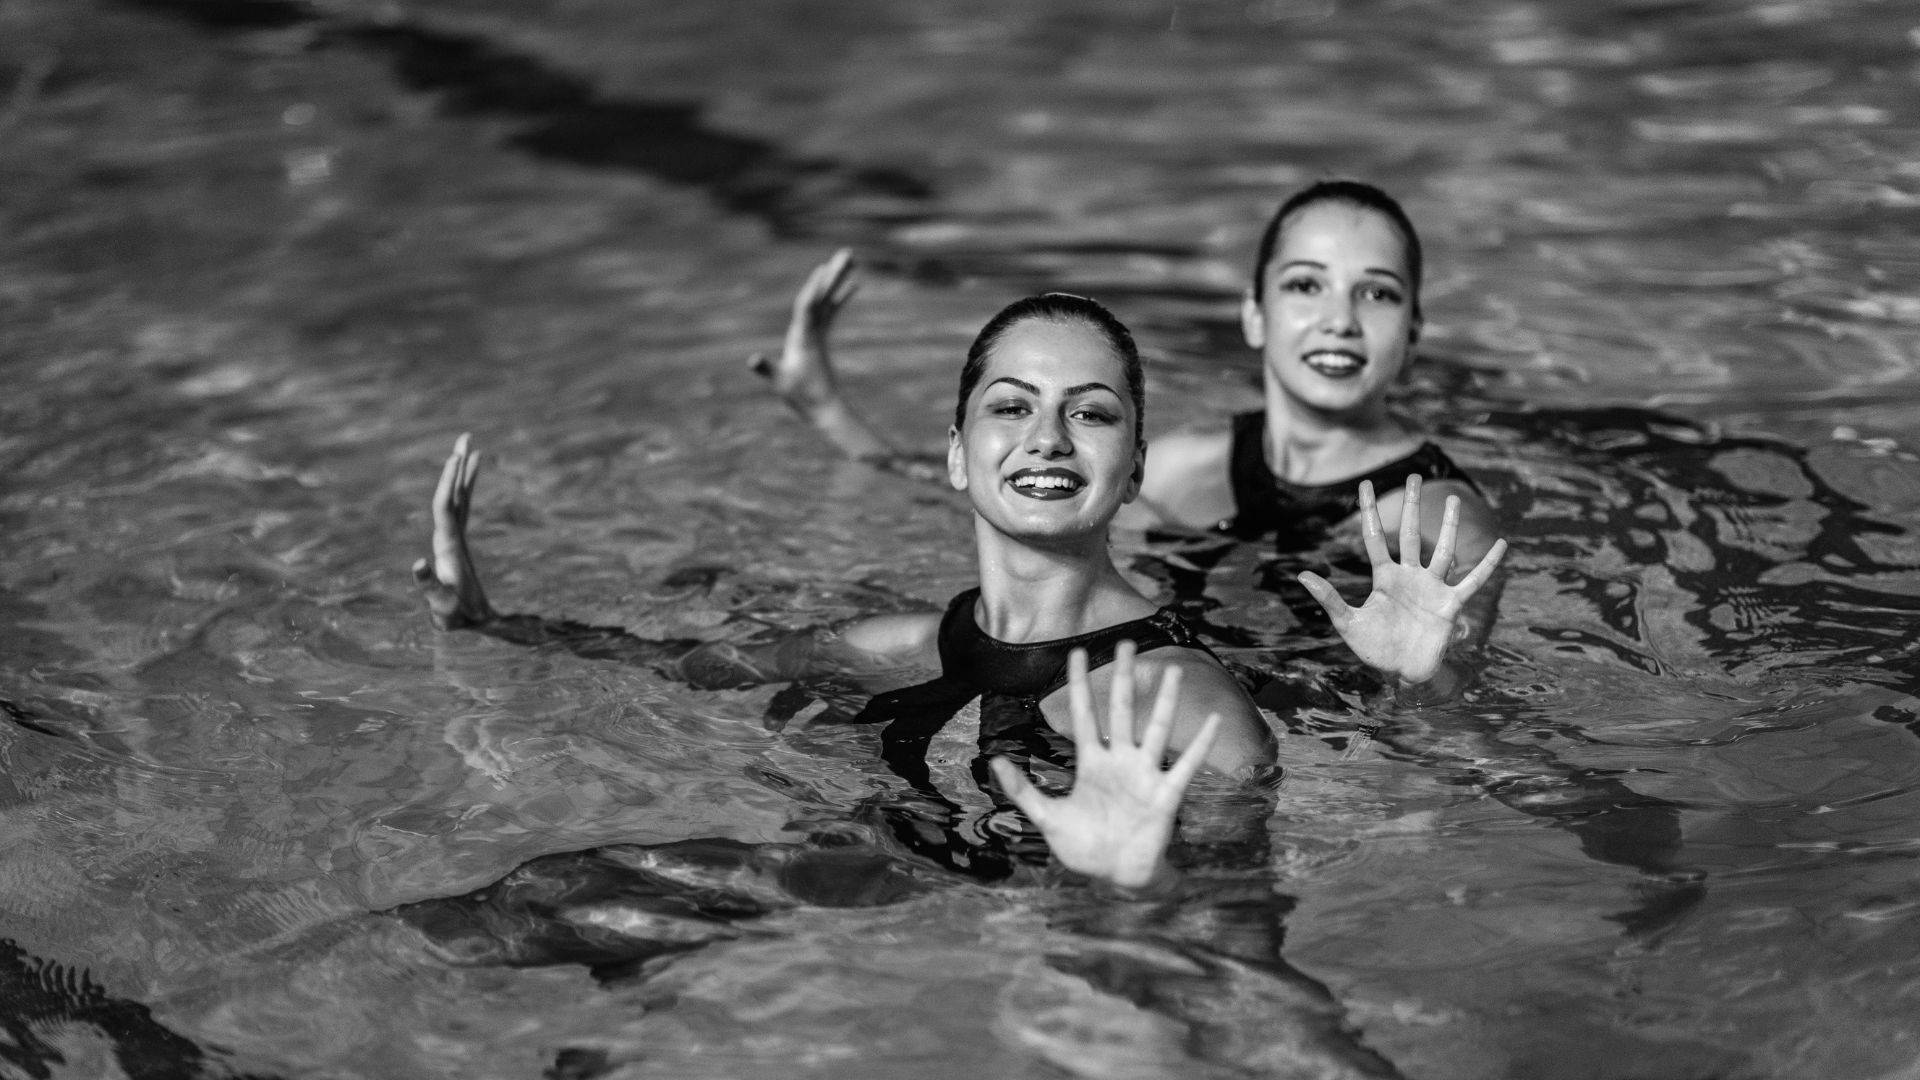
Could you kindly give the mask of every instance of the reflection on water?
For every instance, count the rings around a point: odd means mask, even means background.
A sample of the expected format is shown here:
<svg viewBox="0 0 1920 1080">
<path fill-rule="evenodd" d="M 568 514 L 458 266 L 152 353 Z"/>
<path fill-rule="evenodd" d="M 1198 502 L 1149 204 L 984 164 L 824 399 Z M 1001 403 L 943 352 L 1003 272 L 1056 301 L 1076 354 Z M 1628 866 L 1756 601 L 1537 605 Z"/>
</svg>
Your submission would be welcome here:
<svg viewBox="0 0 1920 1080">
<path fill-rule="evenodd" d="M 1907 1076 L 1913 1068 L 1915 787 L 1920 717 L 1920 462 L 1916 462 L 1920 22 L 1873 0 L 1585 4 L 1322 2 L 693 4 L 152 0 L 87 8 L 19 0 L 0 21 L 0 917 L 0 1073 L 157 1075 L 760 1076 Z M 844 330 L 847 383 L 907 443 L 937 448 L 957 354 L 981 318 L 1018 290 L 1060 286 L 1111 302 L 1147 344 L 1156 432 L 1250 404 L 1254 363 L 1238 339 L 1235 299 L 1262 215 L 1289 185 L 1324 172 L 1361 173 L 1406 196 L 1429 242 L 1427 354 L 1403 396 L 1498 502 L 1516 545 L 1483 683 L 1454 705 L 1390 711 L 1287 583 L 1312 567 L 1352 592 L 1358 565 L 1344 540 L 1285 557 L 1253 544 L 1207 555 L 1123 539 L 1127 563 L 1208 620 L 1234 661 L 1275 677 L 1264 698 L 1292 736 L 1263 866 L 1216 866 L 1187 903 L 1131 906 L 1067 887 L 986 887 L 901 856 L 772 888 L 779 868 L 867 858 L 847 814 L 889 783 L 870 731 L 807 723 L 821 702 L 789 687 L 696 692 L 634 669 L 431 631 L 409 589 L 434 467 L 461 429 L 493 450 L 476 541 L 504 603 L 662 636 L 728 637 L 943 601 L 971 581 L 963 511 L 944 493 L 836 461 L 741 366 L 780 331 L 791 287 L 832 242 L 858 241 L 871 272 Z M 750 916 L 701 923 L 664 887 L 645 903 L 578 907 L 638 943 L 637 978 L 600 981 L 583 965 L 460 964 L 406 912 L 447 912 L 512 872 L 570 851 L 685 852 L 738 856 L 704 898 L 760 897 Z M 915 886 L 854 907 L 817 889 L 899 873 Z"/>
</svg>

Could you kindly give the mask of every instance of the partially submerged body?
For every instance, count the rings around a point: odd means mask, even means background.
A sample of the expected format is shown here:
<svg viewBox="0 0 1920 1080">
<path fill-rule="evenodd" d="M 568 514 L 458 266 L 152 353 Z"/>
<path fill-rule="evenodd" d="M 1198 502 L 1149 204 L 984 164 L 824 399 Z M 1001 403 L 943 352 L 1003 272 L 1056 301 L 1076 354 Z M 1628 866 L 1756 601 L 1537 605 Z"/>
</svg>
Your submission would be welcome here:
<svg viewBox="0 0 1920 1080">
<path fill-rule="evenodd" d="M 1177 970 L 1177 992 L 1145 1004 L 1206 1030 L 1209 997 L 1224 1011 L 1252 998 L 1275 1002 L 1274 1041 L 1291 1060 L 1315 1061 L 1320 1076 L 1395 1076 L 1391 1065 L 1362 1045 L 1327 988 L 1289 966 L 1279 952 L 1286 905 L 1266 875 L 1267 822 L 1276 775 L 1274 738 L 1246 692 L 1178 616 L 1146 599 L 1114 566 L 1106 540 L 1113 517 L 1139 489 L 1141 378 L 1130 335 L 1091 301 L 1055 295 L 1016 305 L 988 324 L 969 356 L 943 472 L 971 503 L 980 586 L 957 595 L 944 611 L 864 616 L 829 630 L 743 644 L 644 640 L 620 630 L 496 612 L 486 598 L 465 536 L 478 462 L 464 435 L 444 468 L 434 504 L 433 556 L 415 567 L 438 625 L 636 662 L 702 687 L 929 669 L 935 679 L 876 694 L 846 720 L 881 725 L 881 757 L 902 783 L 864 799 L 818 843 L 749 846 L 705 839 L 652 847 L 620 845 L 541 857 L 469 896 L 419 902 L 394 911 L 454 963 L 585 964 L 604 979 L 646 974 L 656 960 L 745 932 L 741 924 L 785 907 L 883 905 L 916 896 L 950 872 L 996 882 L 1051 859 L 1068 870 L 1174 906 L 1198 905 L 1218 940 L 1172 952 L 1173 967 L 1130 974 L 1141 950 L 1130 945 L 1079 973 L 1118 994 Z M 1459 608 L 1491 575 L 1497 552 L 1457 585 L 1443 581 L 1434 567 L 1389 559 L 1377 515 L 1366 513 L 1377 591 L 1360 609 L 1329 603 L 1346 638 L 1391 676 L 1416 677 L 1445 653 Z M 986 817 L 963 823 L 962 797 L 941 790 L 926 757 L 930 740 L 968 703 L 979 702 L 979 752 L 967 772 L 993 805 Z M 1184 796 L 1203 767 L 1229 779 L 1211 782 L 1199 834 L 1206 885 L 1170 869 Z M 1126 928 L 1095 927 L 1088 948 Z M 1409 609 L 1430 611 L 1439 622 L 1406 617 Z"/>
<path fill-rule="evenodd" d="M 1163 875 L 1162 853 L 1187 779 L 1200 764 L 1229 776 L 1256 777 L 1274 761 L 1274 739 L 1249 696 L 1197 637 L 1131 586 L 1111 561 L 1106 536 L 1114 515 L 1138 493 L 1144 448 L 1138 436 L 1143 384 L 1130 335 L 1101 307 L 1081 298 L 1052 294 L 1013 305 L 988 324 L 969 353 L 946 460 L 947 480 L 972 503 L 980 586 L 941 613 L 889 614 L 856 619 L 831 631 L 749 645 L 648 642 L 612 631 L 494 612 L 481 587 L 464 535 L 478 465 L 464 437 L 444 470 L 435 501 L 434 559 L 417 568 L 441 626 L 471 628 L 522 643 L 559 643 L 603 655 L 616 652 L 701 685 L 716 686 L 915 667 L 942 671 L 936 682 L 875 698 L 857 719 L 887 723 L 883 739 L 895 771 L 918 783 L 912 756 L 967 697 L 983 697 L 982 755 L 1055 740 L 1074 750 L 1087 729 L 1074 695 L 1109 700 L 1117 719 L 1093 722 L 1112 750 L 1114 729 L 1131 729 L 1136 696 L 1177 685 L 1178 705 L 1155 711 L 1140 738 L 1156 752 L 1125 755 L 1130 789 L 1076 782 L 1064 806 L 1045 803 L 999 768 L 1008 796 L 1032 812 L 1071 868 L 1127 886 L 1143 886 Z M 1376 575 L 1374 595 L 1351 610 L 1319 580 L 1320 595 L 1342 634 L 1364 659 L 1390 675 L 1416 682 L 1429 677 L 1447 649 L 1460 608 L 1491 575 L 1497 551 L 1457 584 L 1442 581 L 1456 525 L 1444 524 L 1434 564 L 1391 560 L 1377 515 L 1364 514 Z M 1101 660 L 1073 679 L 1062 674 L 1076 646 L 1094 646 Z M 996 684 L 1003 669 L 1030 668 L 1038 655 L 1041 667 L 1017 672 L 1023 683 Z M 1174 771 L 1160 771 L 1165 755 L 1173 755 Z"/>
<path fill-rule="evenodd" d="M 1449 512 L 1456 515 L 1443 576 L 1457 584 L 1499 545 L 1497 516 L 1468 475 L 1425 436 L 1388 410 L 1386 396 L 1418 339 L 1420 254 L 1417 236 L 1395 202 L 1366 185 L 1337 182 L 1308 188 L 1282 206 L 1264 236 L 1253 285 L 1242 300 L 1242 324 L 1248 343 L 1262 354 L 1264 410 L 1236 417 L 1228 429 L 1176 432 L 1156 439 L 1146 453 L 1138 495 L 1116 517 L 1116 524 L 1140 531 L 1247 539 L 1270 535 L 1284 551 L 1317 544 L 1332 531 L 1365 527 L 1362 482 L 1376 493 L 1381 532 L 1395 556 L 1403 536 L 1418 538 L 1414 561 L 1434 561 Z M 753 360 L 783 398 L 849 457 L 910 475 L 935 476 L 931 462 L 900 452 L 843 398 L 829 358 L 831 322 L 855 291 L 851 254 L 842 250 L 812 273 L 797 295 L 780 360 Z M 1458 624 L 1459 638 L 1478 642 L 1491 626 L 1498 588 L 1483 590 Z M 1451 693 L 1467 676 L 1459 664 L 1442 664 L 1428 674 L 1423 694 Z M 1303 576 L 1302 582 L 1322 603 L 1327 595 Z M 1423 477 L 1426 499 L 1415 494 Z"/>
</svg>

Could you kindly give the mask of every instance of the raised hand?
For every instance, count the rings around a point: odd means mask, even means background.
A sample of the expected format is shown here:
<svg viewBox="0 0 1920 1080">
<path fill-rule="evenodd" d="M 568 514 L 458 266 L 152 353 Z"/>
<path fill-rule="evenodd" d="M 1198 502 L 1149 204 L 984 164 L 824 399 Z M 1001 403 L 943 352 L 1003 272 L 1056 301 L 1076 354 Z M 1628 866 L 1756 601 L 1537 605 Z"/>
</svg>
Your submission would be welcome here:
<svg viewBox="0 0 1920 1080">
<path fill-rule="evenodd" d="M 1068 691 L 1076 762 L 1074 786 L 1066 796 L 1055 798 L 1039 792 L 1015 765 L 1001 757 L 990 762 L 995 777 L 1012 802 L 1042 830 L 1056 858 L 1067 868 L 1132 888 L 1147 886 L 1163 873 L 1164 858 L 1184 791 L 1209 751 L 1222 721 L 1218 714 L 1210 715 L 1190 743 L 1168 769 L 1161 769 L 1178 703 L 1180 671 L 1166 667 L 1144 729 L 1136 725 L 1132 642 L 1123 642 L 1116 651 L 1104 738 L 1093 707 L 1086 652 L 1078 648 L 1070 654 Z"/>
<path fill-rule="evenodd" d="M 470 449 L 470 435 L 462 433 L 444 467 L 432 503 L 433 518 L 432 557 L 418 559 L 412 569 L 437 626 L 449 630 L 484 623 L 495 617 L 485 596 L 467 544 L 466 529 L 479 463 L 478 455 Z"/>
<path fill-rule="evenodd" d="M 827 348 L 832 321 L 859 287 L 853 276 L 854 265 L 850 249 L 842 248 L 811 272 L 796 295 L 782 353 L 777 363 L 758 353 L 749 359 L 750 369 L 769 380 L 778 394 L 802 414 L 811 416 L 817 409 L 839 403 L 839 395 Z"/>
<path fill-rule="evenodd" d="M 1359 485 L 1364 543 L 1372 569 L 1372 592 L 1358 608 L 1349 607 L 1329 582 L 1311 571 L 1298 574 L 1298 579 L 1327 612 L 1336 631 L 1363 662 L 1408 684 L 1424 683 L 1440 672 L 1447 649 L 1461 627 L 1460 613 L 1467 600 L 1489 580 L 1507 548 L 1504 540 L 1496 540 L 1472 571 L 1455 584 L 1448 584 L 1459 521 L 1459 499 L 1448 495 L 1430 563 L 1421 566 L 1420 477 L 1408 477 L 1400 523 L 1399 558 L 1396 563 L 1386 543 L 1372 485 L 1365 480 Z"/>
</svg>

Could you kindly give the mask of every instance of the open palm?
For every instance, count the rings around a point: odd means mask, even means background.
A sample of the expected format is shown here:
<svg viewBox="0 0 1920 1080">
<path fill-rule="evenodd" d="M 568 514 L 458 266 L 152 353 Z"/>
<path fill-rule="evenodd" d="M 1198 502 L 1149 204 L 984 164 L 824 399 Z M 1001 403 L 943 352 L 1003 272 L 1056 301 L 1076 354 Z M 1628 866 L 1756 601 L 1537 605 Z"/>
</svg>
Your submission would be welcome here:
<svg viewBox="0 0 1920 1080">
<path fill-rule="evenodd" d="M 1068 688 L 1076 762 L 1073 787 L 1065 797 L 1049 797 L 1035 788 L 1015 765 L 1001 757 L 990 764 L 1006 795 L 1042 830 L 1055 857 L 1067 868 L 1131 888 L 1146 886 L 1159 876 L 1185 789 L 1209 751 L 1222 719 L 1211 714 L 1193 740 L 1167 770 L 1162 768 L 1179 696 L 1179 669 L 1165 669 L 1145 728 L 1136 725 L 1132 642 L 1123 642 L 1115 652 L 1105 739 L 1094 711 L 1085 650 L 1077 649 L 1070 655 Z"/>
<path fill-rule="evenodd" d="M 776 393 L 804 415 L 810 415 L 814 410 L 839 403 L 839 392 L 826 345 L 833 320 L 858 288 L 851 251 L 843 247 L 825 262 L 814 268 L 796 295 L 782 353 L 777 361 L 758 353 L 749 359 L 749 367 L 772 383 Z"/>
<path fill-rule="evenodd" d="M 495 616 L 485 595 L 467 543 L 466 530 L 479 463 L 478 454 L 471 450 L 469 435 L 463 433 L 446 461 L 432 503 L 433 528 L 431 557 L 417 560 L 412 570 L 438 627 L 449 630 L 487 622 Z"/>
<path fill-rule="evenodd" d="M 1328 614 L 1336 631 L 1364 663 L 1413 685 L 1435 677 L 1460 626 L 1459 614 L 1468 600 L 1490 579 L 1506 550 L 1505 540 L 1496 540 L 1477 565 L 1456 584 L 1449 584 L 1459 517 L 1459 498 L 1449 495 L 1430 562 L 1421 565 L 1419 476 L 1408 477 L 1401 518 L 1398 561 L 1388 550 L 1372 484 L 1364 480 L 1359 487 L 1364 544 L 1372 569 L 1372 591 L 1360 607 L 1349 607 L 1325 578 L 1305 571 L 1298 578 Z"/>
</svg>

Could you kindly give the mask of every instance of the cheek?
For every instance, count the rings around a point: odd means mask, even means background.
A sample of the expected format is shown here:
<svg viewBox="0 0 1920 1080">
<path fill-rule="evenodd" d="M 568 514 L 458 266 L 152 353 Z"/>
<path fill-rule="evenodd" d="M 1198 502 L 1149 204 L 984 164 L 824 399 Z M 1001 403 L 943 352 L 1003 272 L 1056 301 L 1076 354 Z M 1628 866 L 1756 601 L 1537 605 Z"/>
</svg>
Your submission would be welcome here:
<svg viewBox="0 0 1920 1080">
<path fill-rule="evenodd" d="M 1278 308 L 1278 322 L 1286 332 L 1296 334 L 1314 329 L 1320 321 L 1319 306 L 1306 298 L 1294 297 L 1291 302 L 1285 303 Z"/>
<path fill-rule="evenodd" d="M 1410 343 L 1411 319 L 1403 310 L 1383 310 L 1367 320 L 1367 331 L 1376 344 L 1376 348 L 1384 355 L 1405 351 Z"/>
</svg>

